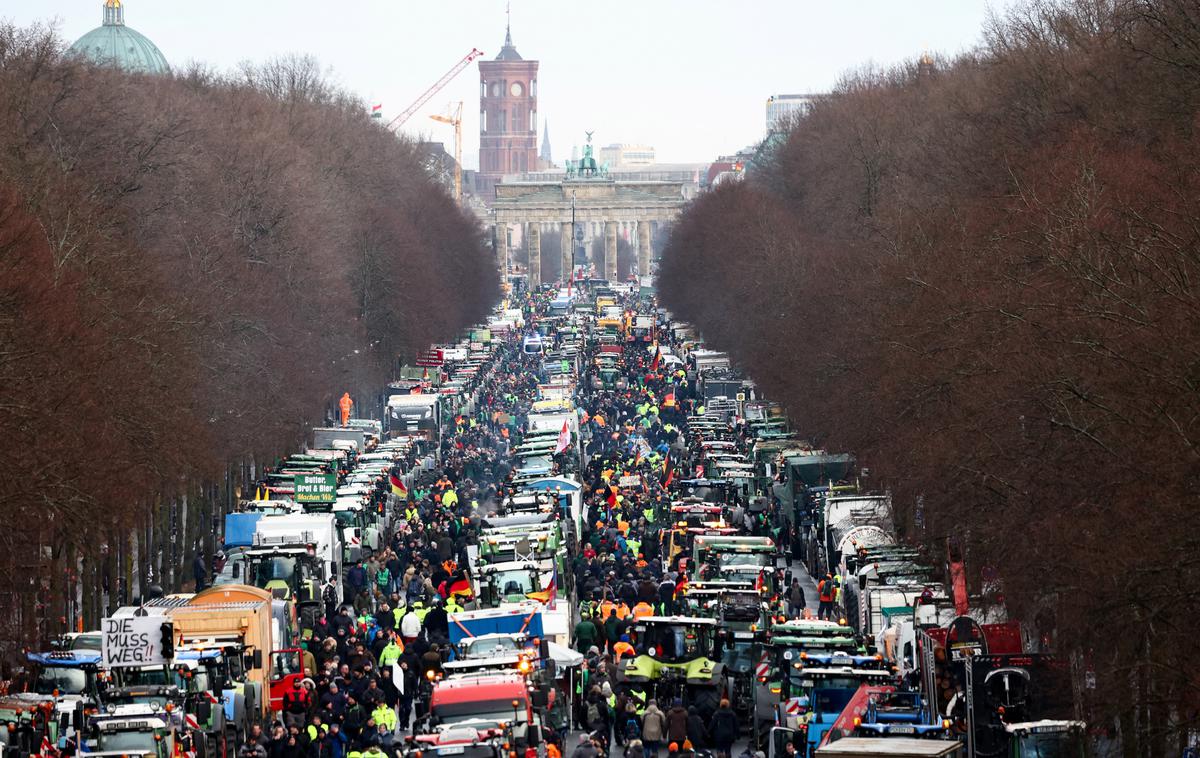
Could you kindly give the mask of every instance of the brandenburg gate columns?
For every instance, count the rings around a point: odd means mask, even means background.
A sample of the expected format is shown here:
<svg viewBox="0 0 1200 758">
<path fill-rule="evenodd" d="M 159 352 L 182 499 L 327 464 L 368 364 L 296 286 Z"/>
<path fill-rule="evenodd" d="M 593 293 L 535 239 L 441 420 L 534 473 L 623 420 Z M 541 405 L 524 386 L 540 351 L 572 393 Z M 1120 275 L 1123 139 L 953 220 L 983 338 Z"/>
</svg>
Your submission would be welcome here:
<svg viewBox="0 0 1200 758">
<path fill-rule="evenodd" d="M 650 222 L 645 220 L 639 220 L 637 223 L 637 240 L 638 254 L 637 258 L 638 266 L 638 275 L 644 277 L 650 275 L 651 244 L 651 231 Z"/>
<path fill-rule="evenodd" d="M 568 282 L 572 274 L 572 251 L 574 243 L 572 225 L 568 223 L 560 223 L 560 234 L 561 272 L 561 279 L 564 284 Z"/>
<path fill-rule="evenodd" d="M 526 247 L 528 255 L 528 286 L 531 291 L 541 284 L 541 267 L 540 224 L 535 222 L 528 225 L 527 242 Z"/>
<path fill-rule="evenodd" d="M 617 282 L 617 221 L 607 221 L 605 224 L 605 245 L 604 278 L 610 282 Z"/>
<path fill-rule="evenodd" d="M 496 224 L 493 230 L 495 242 L 496 258 L 496 264 L 501 274 L 502 281 L 508 274 L 508 238 L 507 236 L 508 228 L 507 224 Z"/>
</svg>

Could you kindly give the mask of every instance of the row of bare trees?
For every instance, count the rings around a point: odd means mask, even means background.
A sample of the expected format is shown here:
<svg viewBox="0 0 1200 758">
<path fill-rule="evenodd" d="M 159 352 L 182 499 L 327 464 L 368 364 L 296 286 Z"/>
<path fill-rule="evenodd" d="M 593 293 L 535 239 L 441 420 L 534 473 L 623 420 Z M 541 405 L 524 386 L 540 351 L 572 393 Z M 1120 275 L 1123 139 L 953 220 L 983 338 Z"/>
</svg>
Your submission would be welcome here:
<svg viewBox="0 0 1200 758">
<path fill-rule="evenodd" d="M 828 447 L 858 451 L 879 483 L 893 490 L 907 536 L 937 546 L 950 536 L 963 539 L 975 570 L 996 569 L 1010 608 L 1071 661 L 1078 675 L 1094 669 L 1097 688 L 1080 692 L 1081 709 L 1097 728 L 1118 735 L 1126 756 L 1178 754 L 1182 734 L 1197 727 L 1200 685 L 1193 638 L 1200 612 L 1200 537 L 1194 526 L 1200 483 L 1200 10 L 1187 0 L 1050 0 L 1028 3 L 988 22 L 981 47 L 960 57 L 850 74 L 775 144 L 766 145 L 744 183 L 721 186 L 689 207 L 666 250 L 659 283 L 666 306 L 699 325 L 712 346 L 730 350 L 770 394 L 785 402 L 798 427 Z M 923 502 L 922 529 L 912 510 Z"/>
<path fill-rule="evenodd" d="M 209 549 L 221 513 L 256 469 L 296 447 L 342 391 L 373 399 L 397 360 L 480 319 L 499 294 L 497 276 L 480 227 L 421 168 L 420 148 L 380 127 L 309 58 L 286 58 L 223 76 L 198 66 L 169 77 L 136 76 L 64 56 L 62 41 L 50 30 L 0 26 L 0 467 L 0 607 L 6 608 L 0 638 L 6 642 L 39 640 L 80 620 L 88 627 L 113 604 L 131 600 L 150 577 L 170 591 L 191 580 L 190 560 L 201 538 Z"/>
</svg>

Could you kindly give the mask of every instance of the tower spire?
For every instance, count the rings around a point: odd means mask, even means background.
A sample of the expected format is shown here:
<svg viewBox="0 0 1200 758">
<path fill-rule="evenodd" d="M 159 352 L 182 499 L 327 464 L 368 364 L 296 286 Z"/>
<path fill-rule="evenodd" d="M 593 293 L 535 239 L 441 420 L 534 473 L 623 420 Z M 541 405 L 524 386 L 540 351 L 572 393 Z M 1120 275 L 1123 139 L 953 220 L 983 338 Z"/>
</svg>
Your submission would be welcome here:
<svg viewBox="0 0 1200 758">
<path fill-rule="evenodd" d="M 552 164 L 552 157 L 550 139 L 548 129 L 548 119 L 543 121 L 544 127 L 544 131 L 541 149 L 539 157 L 548 167 Z"/>
<path fill-rule="evenodd" d="M 511 32 L 511 2 L 506 2 L 506 32 L 505 47 L 512 47 Z"/>
</svg>

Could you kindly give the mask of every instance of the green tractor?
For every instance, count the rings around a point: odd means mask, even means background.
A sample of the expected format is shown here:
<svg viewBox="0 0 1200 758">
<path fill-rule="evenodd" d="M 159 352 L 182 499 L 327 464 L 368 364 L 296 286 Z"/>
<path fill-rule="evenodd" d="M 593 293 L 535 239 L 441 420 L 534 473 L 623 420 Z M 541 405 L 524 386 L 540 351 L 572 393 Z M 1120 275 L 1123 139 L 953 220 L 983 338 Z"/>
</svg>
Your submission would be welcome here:
<svg viewBox="0 0 1200 758">
<path fill-rule="evenodd" d="M 718 619 L 680 616 L 662 617 L 648 616 L 638 620 L 631 629 L 635 637 L 635 646 L 639 654 L 625 660 L 617 669 L 617 684 L 627 692 L 656 698 L 665 708 L 678 697 L 688 706 L 696 706 L 703 718 L 708 719 L 715 712 L 726 689 L 726 667 L 722 661 L 722 644 L 717 637 Z"/>
</svg>

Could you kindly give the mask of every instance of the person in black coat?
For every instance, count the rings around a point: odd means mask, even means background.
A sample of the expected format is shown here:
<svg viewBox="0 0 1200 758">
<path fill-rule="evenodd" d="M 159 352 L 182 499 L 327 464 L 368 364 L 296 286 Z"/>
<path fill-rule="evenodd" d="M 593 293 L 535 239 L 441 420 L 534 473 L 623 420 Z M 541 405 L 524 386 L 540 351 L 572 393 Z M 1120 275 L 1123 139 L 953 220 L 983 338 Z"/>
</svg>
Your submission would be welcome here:
<svg viewBox="0 0 1200 758">
<path fill-rule="evenodd" d="M 725 758 L 729 758 L 732 746 L 739 736 L 740 727 L 736 714 L 732 711 L 728 699 L 721 699 L 719 707 L 712 717 L 710 733 L 712 742 L 719 754 Z"/>
<path fill-rule="evenodd" d="M 687 731 L 687 738 L 692 744 L 693 748 L 700 749 L 708 747 L 709 743 L 709 735 L 703 719 L 695 706 L 688 706 Z"/>
<path fill-rule="evenodd" d="M 208 574 L 204 559 L 200 551 L 197 550 L 193 563 L 193 573 L 195 584 L 195 592 L 200 592 L 207 586 Z"/>
</svg>

